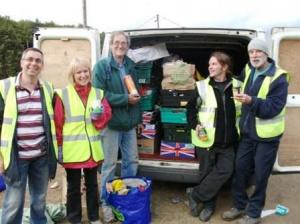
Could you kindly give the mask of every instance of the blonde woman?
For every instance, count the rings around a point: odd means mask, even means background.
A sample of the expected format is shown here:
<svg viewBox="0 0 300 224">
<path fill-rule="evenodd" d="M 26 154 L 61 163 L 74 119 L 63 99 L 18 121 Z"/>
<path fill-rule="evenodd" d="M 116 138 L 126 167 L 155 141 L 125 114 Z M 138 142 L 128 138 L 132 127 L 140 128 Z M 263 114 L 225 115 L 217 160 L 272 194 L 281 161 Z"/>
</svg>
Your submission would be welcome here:
<svg viewBox="0 0 300 224">
<path fill-rule="evenodd" d="M 91 71 L 90 64 L 86 61 L 76 57 L 70 64 L 68 75 L 71 82 L 67 87 L 57 92 L 54 105 L 54 117 L 56 125 L 56 132 L 58 144 L 58 160 L 66 170 L 68 187 L 67 188 L 67 218 L 70 223 L 81 223 L 82 214 L 81 207 L 81 175 L 83 170 L 85 180 L 87 208 L 87 212 L 90 223 L 97 224 L 101 223 L 99 217 L 99 202 L 97 178 L 97 169 L 104 158 L 101 141 L 100 140 L 101 130 L 104 128 L 111 117 L 111 107 L 105 98 L 102 90 L 91 87 Z"/>
</svg>

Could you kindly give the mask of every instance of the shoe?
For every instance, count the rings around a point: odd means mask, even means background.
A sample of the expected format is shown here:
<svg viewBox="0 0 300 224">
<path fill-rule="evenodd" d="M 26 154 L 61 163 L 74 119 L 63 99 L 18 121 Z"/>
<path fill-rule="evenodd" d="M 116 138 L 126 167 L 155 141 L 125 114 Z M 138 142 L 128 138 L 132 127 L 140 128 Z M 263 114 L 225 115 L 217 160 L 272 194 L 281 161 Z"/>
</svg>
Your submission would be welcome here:
<svg viewBox="0 0 300 224">
<path fill-rule="evenodd" d="M 242 218 L 243 219 L 238 220 L 237 224 L 258 224 L 262 221 L 261 220 L 260 218 L 254 218 L 250 217 L 247 215 Z"/>
<path fill-rule="evenodd" d="M 192 194 L 192 192 L 193 188 L 188 188 L 186 189 L 186 193 L 188 200 L 188 205 L 190 210 L 190 214 L 194 217 L 198 217 L 200 213 L 201 210 L 200 209 L 197 202 L 193 199 Z"/>
<path fill-rule="evenodd" d="M 103 214 L 103 219 L 104 223 L 111 223 L 116 221 L 115 217 L 112 211 L 111 207 L 107 206 L 102 206 Z"/>
<path fill-rule="evenodd" d="M 91 221 L 88 223 L 93 224 L 101 224 L 103 223 L 99 220 L 95 221 Z"/>
<path fill-rule="evenodd" d="M 210 208 L 204 208 L 201 212 L 199 216 L 199 218 L 202 222 L 206 222 L 210 219 L 214 212 L 214 210 Z"/>
<path fill-rule="evenodd" d="M 95 221 L 91 221 L 88 223 L 93 224 L 101 224 L 103 223 L 99 220 Z"/>
<path fill-rule="evenodd" d="M 245 210 L 240 210 L 234 207 L 233 207 L 228 211 L 224 212 L 222 215 L 222 219 L 226 221 L 231 221 L 238 218 L 243 215 L 245 214 Z"/>
</svg>

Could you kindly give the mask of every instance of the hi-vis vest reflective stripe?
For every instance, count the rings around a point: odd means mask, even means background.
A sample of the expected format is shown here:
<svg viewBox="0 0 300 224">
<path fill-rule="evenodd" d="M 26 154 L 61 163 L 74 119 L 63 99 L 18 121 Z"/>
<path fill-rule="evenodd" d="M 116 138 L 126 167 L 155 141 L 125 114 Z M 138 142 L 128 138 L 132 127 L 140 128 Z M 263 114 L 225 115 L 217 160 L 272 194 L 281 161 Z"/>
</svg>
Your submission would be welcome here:
<svg viewBox="0 0 300 224">
<path fill-rule="evenodd" d="M 10 163 L 11 154 L 12 148 L 12 144 L 15 133 L 17 117 L 17 113 L 18 109 L 17 110 L 16 96 L 15 83 L 16 77 L 11 77 L 13 78 L 8 78 L 0 82 L 0 91 L 5 104 L 1 134 L 1 146 L 0 150 L 3 157 L 4 163 L 4 169 L 7 169 Z M 44 81 L 39 81 L 44 94 L 46 107 L 50 120 L 50 124 L 52 139 L 55 152 L 57 152 L 57 146 L 55 128 L 53 117 L 52 98 L 53 100 L 53 87 L 49 83 Z"/>
<path fill-rule="evenodd" d="M 199 81 L 196 83 L 199 95 L 202 101 L 201 106 L 198 113 L 198 119 L 205 128 L 208 136 L 208 140 L 204 141 L 200 140 L 195 130 L 193 129 L 191 130 L 192 142 L 195 146 L 203 148 L 208 148 L 212 146 L 214 142 L 215 138 L 215 114 L 216 116 L 217 103 L 213 88 L 209 83 L 210 78 L 206 78 L 205 80 Z M 234 101 L 236 110 L 236 127 L 238 127 L 238 119 L 241 113 L 241 103 L 237 101 Z M 242 82 L 236 79 L 233 79 L 232 84 L 233 87 L 242 87 Z"/>
<path fill-rule="evenodd" d="M 104 158 L 102 146 L 100 136 L 100 131 L 96 130 L 92 123 L 90 115 L 92 106 L 94 100 L 102 100 L 103 95 L 103 91 L 99 89 L 91 88 L 88 98 L 86 108 L 84 106 L 76 91 L 72 85 L 68 85 L 67 87 L 60 91 L 58 93 L 64 105 L 65 115 L 65 122 L 63 128 L 63 145 L 60 153 L 58 153 L 62 155 L 62 163 L 82 162 L 87 161 L 92 157 L 94 161 L 98 162 Z"/>
<path fill-rule="evenodd" d="M 258 137 L 263 138 L 268 138 L 275 137 L 280 135 L 284 132 L 285 124 L 285 106 L 280 113 L 276 116 L 270 119 L 261 119 L 257 117 L 255 118 L 256 130 Z M 258 93 L 257 97 L 262 99 L 266 99 L 271 83 L 275 80 L 282 75 L 286 75 L 285 76 L 288 82 L 289 80 L 289 74 L 284 70 L 278 67 L 276 67 L 276 71 L 274 75 L 275 76 L 266 76 L 262 84 Z M 251 71 L 250 67 L 246 64 L 245 71 L 245 81 L 242 90 L 244 91 L 245 88 L 250 76 Z"/>
</svg>

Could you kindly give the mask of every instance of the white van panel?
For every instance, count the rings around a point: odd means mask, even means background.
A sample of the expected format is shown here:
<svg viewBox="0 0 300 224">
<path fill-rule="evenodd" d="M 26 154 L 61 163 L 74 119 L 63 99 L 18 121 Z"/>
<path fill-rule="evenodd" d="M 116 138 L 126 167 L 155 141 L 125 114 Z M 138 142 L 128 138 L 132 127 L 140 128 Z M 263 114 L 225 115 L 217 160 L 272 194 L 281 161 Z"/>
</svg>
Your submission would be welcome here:
<svg viewBox="0 0 300 224">
<path fill-rule="evenodd" d="M 286 122 L 286 127 L 285 132 L 281 141 L 279 150 L 275 165 L 274 166 L 274 171 L 281 172 L 300 172 L 300 121 L 299 117 L 300 111 L 300 44 L 300 28 L 274 28 L 272 31 L 273 57 L 277 64 L 290 73 L 291 78 L 289 86 L 289 94 L 287 99 Z"/>
<path fill-rule="evenodd" d="M 110 43 L 109 45 L 111 34 L 112 33 L 105 33 L 105 39 L 104 37 L 103 47 L 102 51 L 101 58 L 104 58 L 108 56 L 109 55 L 110 47 Z"/>
<path fill-rule="evenodd" d="M 100 40 L 98 31 L 89 29 L 67 28 L 40 28 L 34 35 L 34 47 L 38 48 L 42 50 L 44 54 L 44 68 L 41 75 L 43 79 L 47 80 L 53 83 L 56 88 L 61 88 L 66 86 L 69 82 L 67 75 L 67 71 L 69 66 L 70 61 L 75 57 L 79 57 L 84 58 L 90 62 L 92 67 L 96 63 L 99 58 L 100 54 Z"/>
<path fill-rule="evenodd" d="M 257 32 L 255 30 L 243 29 L 220 29 L 200 28 L 177 28 L 171 29 L 154 29 L 134 30 L 130 30 L 124 31 L 130 34 L 130 36 L 137 36 L 141 35 L 144 36 L 151 35 L 149 36 L 163 35 L 167 35 L 186 34 L 195 34 L 216 35 L 232 35 L 243 36 L 247 36 L 251 38 L 257 36 Z"/>
</svg>

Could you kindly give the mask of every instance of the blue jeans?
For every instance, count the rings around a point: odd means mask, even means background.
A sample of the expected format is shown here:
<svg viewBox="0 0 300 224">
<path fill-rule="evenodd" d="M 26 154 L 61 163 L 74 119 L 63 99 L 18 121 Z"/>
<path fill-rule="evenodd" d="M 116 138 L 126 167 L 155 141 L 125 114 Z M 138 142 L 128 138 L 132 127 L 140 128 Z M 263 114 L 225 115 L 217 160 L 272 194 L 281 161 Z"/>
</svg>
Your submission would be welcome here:
<svg viewBox="0 0 300 224">
<path fill-rule="evenodd" d="M 27 178 L 28 176 L 28 182 L 30 197 L 30 223 L 35 224 L 46 224 L 47 220 L 45 215 L 46 197 L 49 177 L 48 160 L 47 155 L 30 160 L 18 160 L 18 165 L 20 177 L 20 180 L 12 183 L 7 183 L 7 190 L 6 188 L 3 204 L 2 218 L 1 223 L 10 224 L 21 224 L 22 222 L 25 194 L 26 190 Z"/>
<path fill-rule="evenodd" d="M 137 143 L 136 132 L 135 128 L 128 131 L 119 131 L 113 130 L 109 128 L 106 128 L 103 134 L 103 140 L 104 161 L 101 168 L 101 187 L 100 198 L 103 205 L 106 205 L 107 194 L 106 193 L 106 183 L 111 180 L 115 177 L 115 171 L 118 159 L 118 152 L 120 147 L 122 156 L 121 171 L 121 177 L 131 176 L 135 176 L 137 174 L 138 164 L 138 158 Z"/>
</svg>

